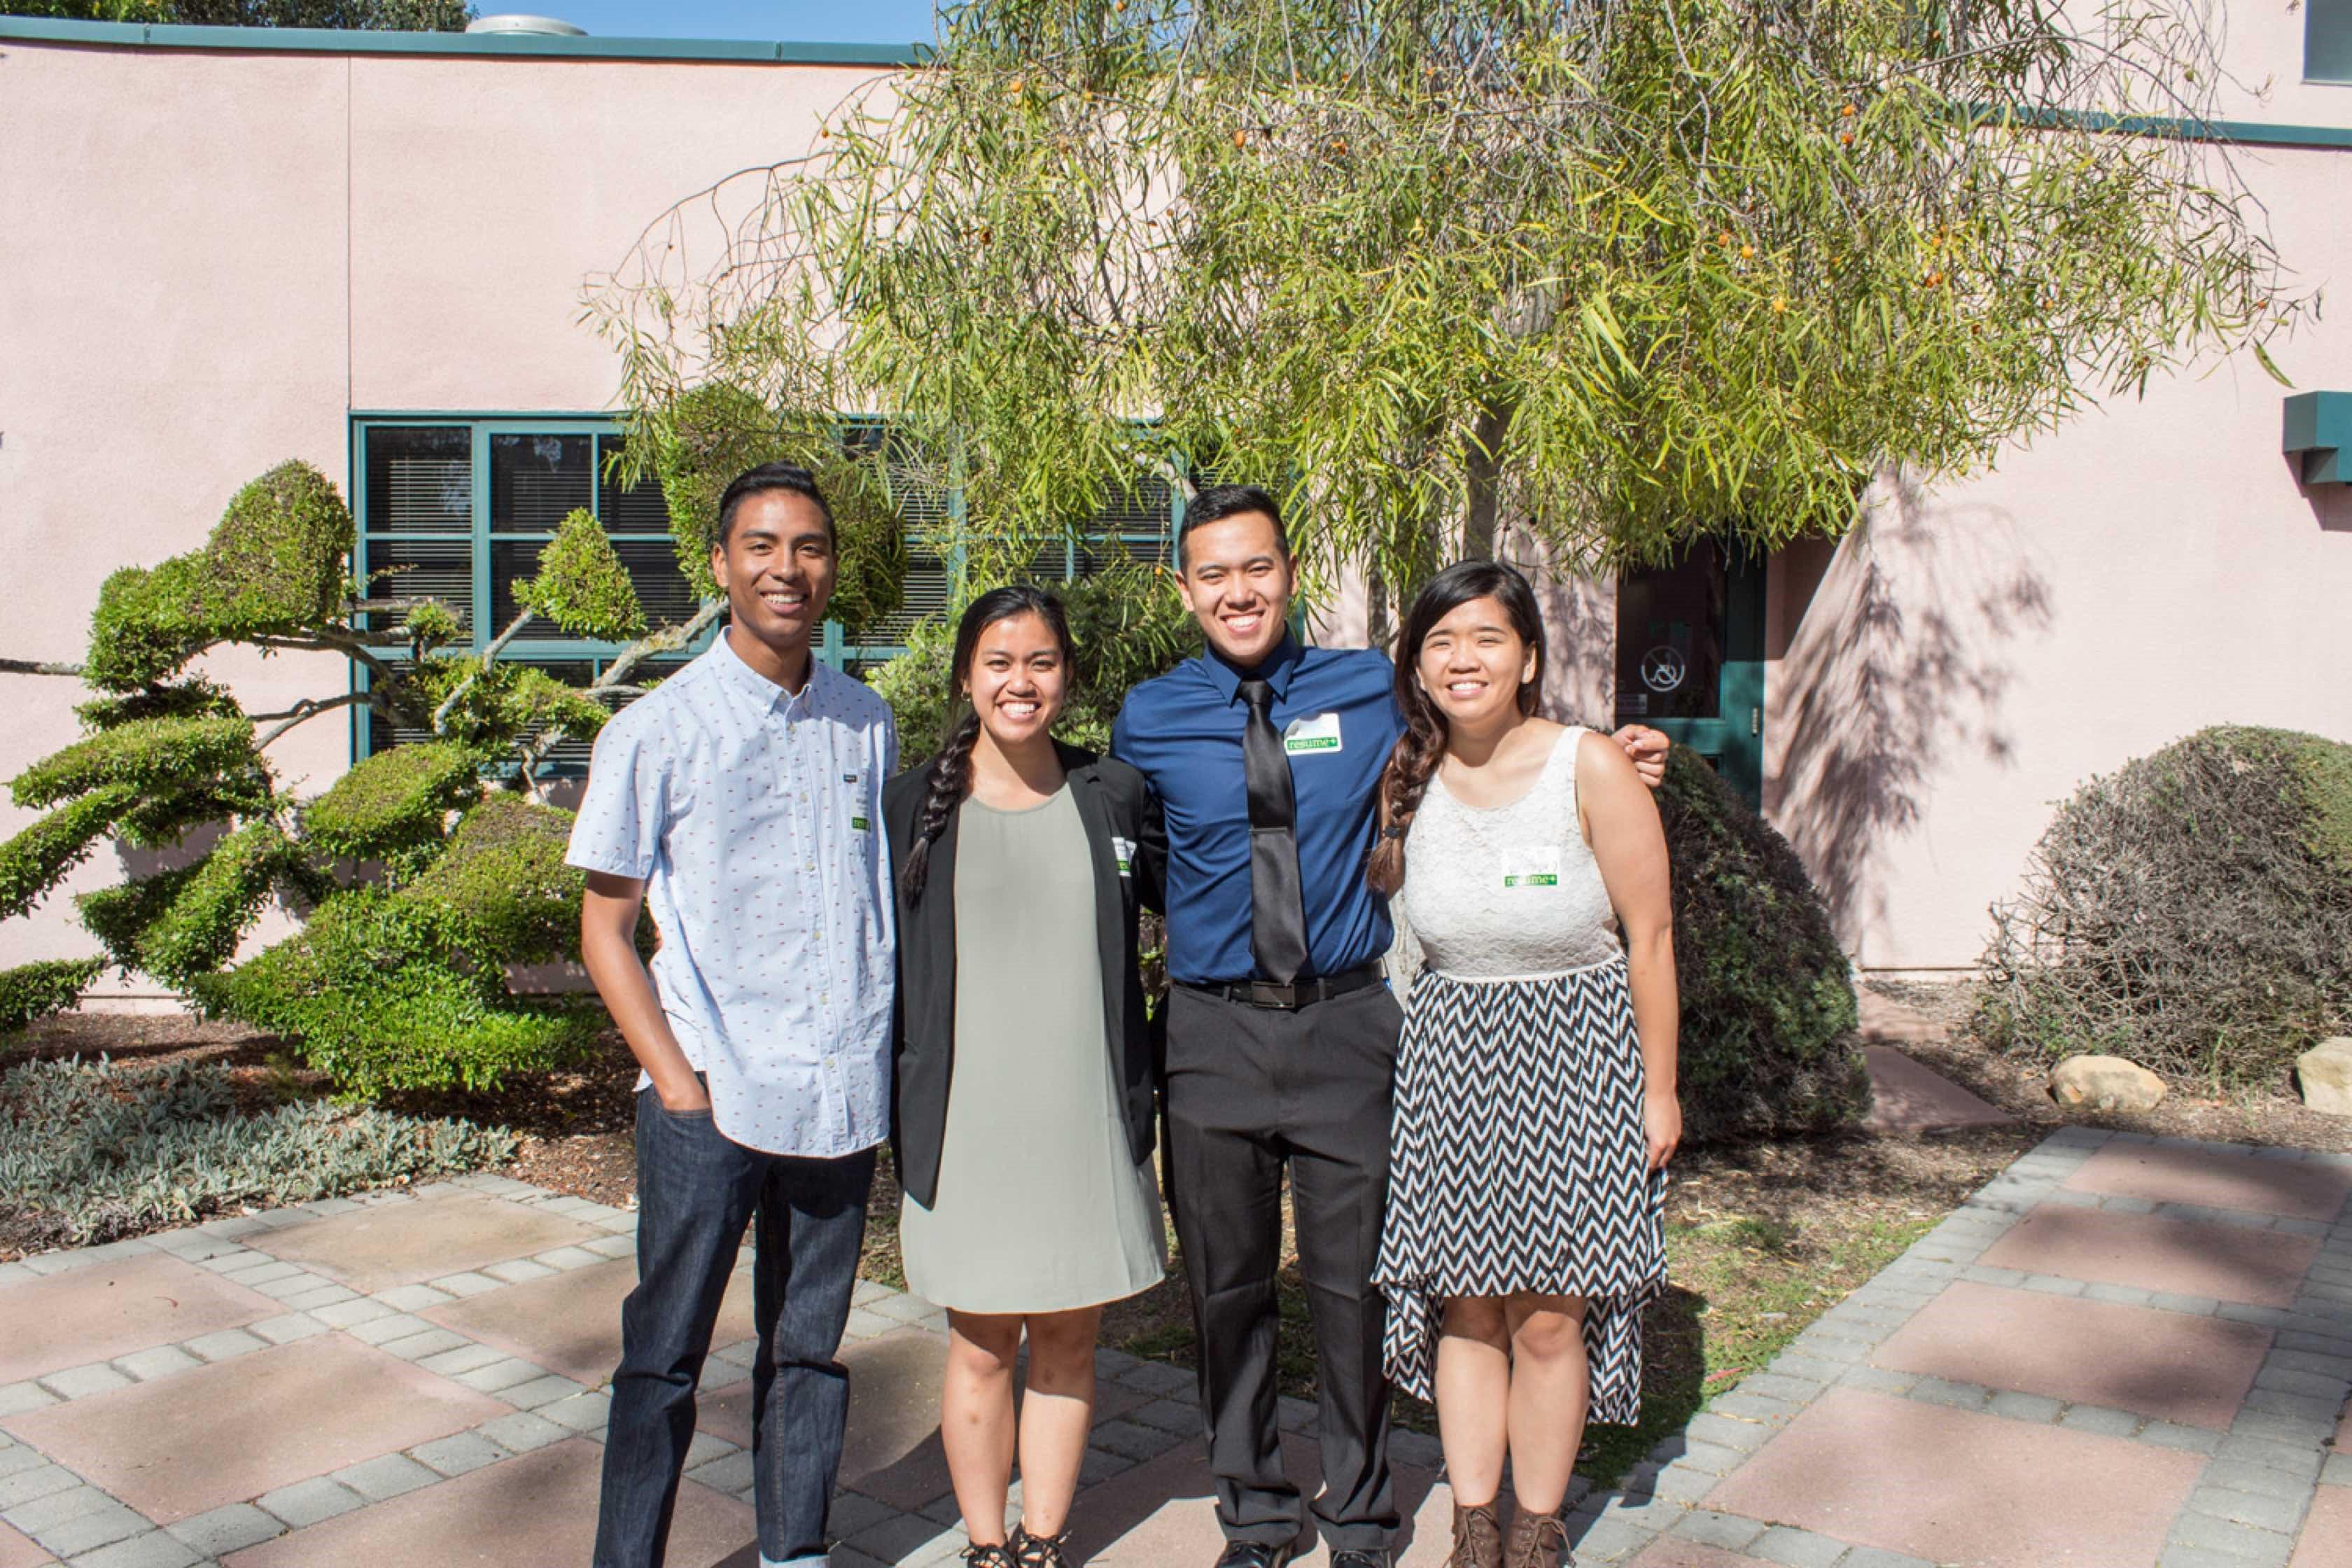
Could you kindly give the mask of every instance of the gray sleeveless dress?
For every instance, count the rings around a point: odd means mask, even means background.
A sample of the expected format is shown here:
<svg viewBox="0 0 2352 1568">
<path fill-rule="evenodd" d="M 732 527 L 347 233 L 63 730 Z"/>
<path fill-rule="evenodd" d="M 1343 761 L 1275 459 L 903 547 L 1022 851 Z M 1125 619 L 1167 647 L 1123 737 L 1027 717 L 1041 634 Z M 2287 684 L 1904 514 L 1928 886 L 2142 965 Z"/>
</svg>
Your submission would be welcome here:
<svg viewBox="0 0 2352 1568">
<path fill-rule="evenodd" d="M 1097 1305 L 1148 1289 L 1164 1275 L 1166 1236 L 1151 1163 L 1133 1160 L 1106 1032 L 1093 868 L 1084 823 L 1067 784 L 1043 805 L 1007 812 L 968 799 L 960 806 L 953 870 L 956 947 L 954 1061 L 935 1204 L 903 1203 L 900 1237 L 905 1276 L 915 1295 L 974 1314 L 1045 1312 Z"/>
<path fill-rule="evenodd" d="M 1664 1286 L 1661 1182 L 1648 1173 L 1643 1125 L 1643 1072 L 1622 953 L 1608 894 L 1578 823 L 1574 769 L 1580 728 L 1561 734 L 1532 789 L 1517 802 L 1491 810 L 1465 805 L 1433 777 L 1406 836 L 1405 914 L 1423 948 L 1426 967 L 1412 984 L 1399 1054 L 1389 1202 L 1375 1278 L 1389 1300 L 1384 1359 L 1396 1384 L 1430 1400 L 1444 1300 L 1455 1296 L 1499 1297 L 1520 1291 L 1583 1296 L 1593 1421 L 1632 1424 L 1639 1415 L 1642 1308 Z"/>
</svg>

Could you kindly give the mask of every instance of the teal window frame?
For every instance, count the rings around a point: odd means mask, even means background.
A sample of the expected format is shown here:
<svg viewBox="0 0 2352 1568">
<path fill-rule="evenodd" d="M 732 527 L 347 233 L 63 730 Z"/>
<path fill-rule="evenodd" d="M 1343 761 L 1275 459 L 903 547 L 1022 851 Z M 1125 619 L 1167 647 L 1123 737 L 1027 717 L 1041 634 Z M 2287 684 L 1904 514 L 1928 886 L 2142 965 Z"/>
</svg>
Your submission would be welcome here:
<svg viewBox="0 0 2352 1568">
<path fill-rule="evenodd" d="M 554 535 L 547 531 L 495 529 L 491 525 L 491 441 L 500 435 L 616 437 L 625 434 L 624 421 L 610 414 L 577 412 L 355 410 L 349 416 L 347 461 L 355 533 L 354 571 L 364 580 L 372 566 L 369 556 L 370 535 L 367 437 L 372 429 L 465 428 L 469 436 L 470 529 L 429 536 L 468 542 L 471 565 L 467 647 L 478 655 L 499 634 L 489 613 L 499 595 L 494 562 L 499 544 L 550 541 Z M 624 643 L 565 637 L 519 639 L 501 652 L 501 659 L 520 664 L 588 665 L 596 674 L 625 647 Z M 851 672 L 905 653 L 905 642 L 850 642 L 841 622 L 826 620 L 812 652 L 836 671 Z M 1185 507 L 1182 487 L 1171 484 L 1167 516 L 1158 530 L 1121 529 L 1114 536 L 1131 557 L 1137 546 L 1157 546 L 1160 561 L 1171 568 Z M 373 753 L 373 712 L 362 704 L 352 709 L 351 755 L 354 763 Z M 968 588 L 965 555 L 961 544 L 951 544 L 942 558 L 948 575 L 942 613 Z M 942 499 L 950 540 L 961 533 L 965 516 L 963 489 L 956 485 Z M 1060 581 L 1080 577 L 1079 540 L 1065 540 Z M 672 658 L 692 658 L 706 650 L 721 628 L 715 625 Z M 658 534 L 641 531 L 612 534 L 618 542 L 672 542 L 667 529 Z M 604 495 L 600 475 L 591 474 L 589 506 L 602 523 Z M 367 585 L 370 596 L 398 594 L 397 577 Z M 355 664 L 352 671 L 352 691 L 366 689 L 368 672 Z M 866 427 L 880 424 L 875 416 L 858 416 L 850 423 Z"/>
<path fill-rule="evenodd" d="M 2305 24 L 2303 75 L 2306 82 L 2332 84 L 2352 84 L 2352 0 L 2304 0 Z"/>
<path fill-rule="evenodd" d="M 352 509 L 355 525 L 354 572 L 366 584 L 371 540 L 393 537 L 369 532 L 367 437 L 370 430 L 401 428 L 465 428 L 469 436 L 470 513 L 468 531 L 434 536 L 469 542 L 470 566 L 467 647 L 477 654 L 488 647 L 501 628 L 490 624 L 490 609 L 497 600 L 496 546 L 509 542 L 544 542 L 554 536 L 548 531 L 497 529 L 491 527 L 491 442 L 499 435 L 618 437 L 625 434 L 622 420 L 610 414 L 427 411 L 355 411 L 350 416 L 349 460 Z M 625 643 L 568 637 L 519 639 L 502 651 L 501 659 L 520 664 L 587 664 L 594 674 L 625 647 Z M 373 711 L 355 705 L 350 734 L 353 763 L 373 754 Z M 612 535 L 618 542 L 672 542 L 667 528 L 658 533 L 638 530 Z M 604 489 L 600 476 L 591 472 L 589 507 L 603 521 Z M 679 652 L 688 658 L 706 650 L 719 629 L 714 626 Z M 398 595 L 397 577 L 365 584 L 370 596 Z M 365 668 L 352 666 L 352 690 L 365 690 L 369 679 Z M 828 624 L 827 631 L 837 643 L 838 628 Z"/>
</svg>

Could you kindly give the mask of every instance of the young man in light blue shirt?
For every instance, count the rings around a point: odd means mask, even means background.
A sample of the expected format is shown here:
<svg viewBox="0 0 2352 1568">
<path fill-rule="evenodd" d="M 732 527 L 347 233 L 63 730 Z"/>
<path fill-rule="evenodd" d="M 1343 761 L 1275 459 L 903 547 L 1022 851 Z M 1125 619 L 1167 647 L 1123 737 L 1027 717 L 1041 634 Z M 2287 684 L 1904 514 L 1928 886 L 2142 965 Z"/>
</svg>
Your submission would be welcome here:
<svg viewBox="0 0 2352 1568">
<path fill-rule="evenodd" d="M 826 1515 L 840 1461 L 848 1380 L 835 1355 L 851 1301 L 877 1147 L 888 1133 L 893 940 L 887 865 L 878 829 L 880 787 L 896 768 L 896 738 L 887 705 L 865 685 L 815 662 L 810 649 L 836 576 L 836 537 L 828 506 L 805 469 L 772 463 L 738 476 L 722 497 L 711 568 L 730 604 L 730 624 L 709 650 L 608 723 L 599 737 L 567 858 L 588 872 L 582 948 L 590 975 L 643 1069 L 636 1101 L 639 1285 L 626 1300 L 604 1456 L 594 1568 L 658 1568 L 696 1417 L 696 1390 L 740 1238 L 755 1215 L 753 1447 L 762 1568 L 826 1562 Z M 640 909 L 649 909 L 661 940 L 648 974 L 634 942 Z"/>
</svg>

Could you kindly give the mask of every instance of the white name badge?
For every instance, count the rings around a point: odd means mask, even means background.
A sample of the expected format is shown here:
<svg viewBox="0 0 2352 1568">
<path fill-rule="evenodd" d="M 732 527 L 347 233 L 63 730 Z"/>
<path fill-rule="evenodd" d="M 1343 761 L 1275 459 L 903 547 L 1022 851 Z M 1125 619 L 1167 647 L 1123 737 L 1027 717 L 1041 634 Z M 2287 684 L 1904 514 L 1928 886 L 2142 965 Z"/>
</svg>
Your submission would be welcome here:
<svg viewBox="0 0 2352 1568">
<path fill-rule="evenodd" d="M 1131 862 L 1136 847 L 1135 840 L 1114 836 L 1111 840 L 1118 872 L 1122 877 L 1130 875 Z"/>
<path fill-rule="evenodd" d="M 1285 752 L 1289 755 L 1335 753 L 1342 750 L 1339 715 L 1335 711 L 1328 711 L 1310 718 L 1295 719 L 1286 729 L 1284 740 Z"/>
<path fill-rule="evenodd" d="M 1502 886 L 1507 889 L 1553 888 L 1559 884 L 1560 851 L 1559 846 L 1532 846 L 1515 848 L 1505 852 L 1502 860 Z"/>
</svg>

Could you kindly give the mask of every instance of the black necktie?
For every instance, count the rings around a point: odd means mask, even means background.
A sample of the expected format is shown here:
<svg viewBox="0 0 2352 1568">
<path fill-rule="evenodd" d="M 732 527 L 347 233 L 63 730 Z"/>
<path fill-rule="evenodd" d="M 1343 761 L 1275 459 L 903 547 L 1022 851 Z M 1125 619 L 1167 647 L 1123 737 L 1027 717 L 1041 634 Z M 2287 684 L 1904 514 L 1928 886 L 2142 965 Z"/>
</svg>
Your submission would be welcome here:
<svg viewBox="0 0 2352 1568">
<path fill-rule="evenodd" d="M 1269 719 L 1270 686 L 1263 679 L 1244 679 L 1238 689 L 1249 710 L 1244 735 L 1244 759 L 1251 838 L 1252 952 L 1261 975 L 1277 984 L 1291 984 L 1306 966 L 1307 950 L 1299 868 L 1295 831 L 1295 798 L 1292 776 L 1282 742 Z"/>
</svg>

